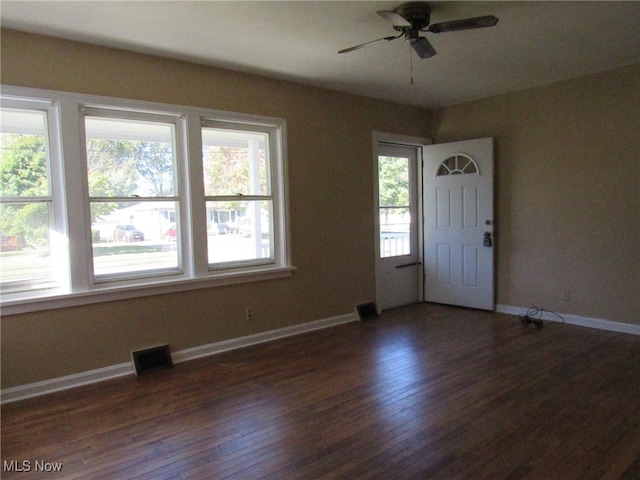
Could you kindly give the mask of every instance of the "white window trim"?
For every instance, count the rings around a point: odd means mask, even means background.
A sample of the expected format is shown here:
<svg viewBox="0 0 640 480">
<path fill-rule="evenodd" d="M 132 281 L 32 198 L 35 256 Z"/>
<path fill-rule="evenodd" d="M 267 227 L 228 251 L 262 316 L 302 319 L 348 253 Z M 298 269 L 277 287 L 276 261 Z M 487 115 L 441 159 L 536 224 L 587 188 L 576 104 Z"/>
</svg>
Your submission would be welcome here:
<svg viewBox="0 0 640 480">
<path fill-rule="evenodd" d="M 72 162 L 61 160 L 61 176 L 66 180 L 54 186 L 58 192 L 64 191 L 62 212 L 56 212 L 64 225 L 56 227 L 68 238 L 68 247 L 65 252 L 70 274 L 69 289 L 15 293 L 2 298 L 2 315 L 8 315 L 184 291 L 289 277 L 295 269 L 291 262 L 287 174 L 286 135 L 286 119 L 175 105 L 19 87 L 1 86 L 2 98 L 53 102 L 57 106 L 59 118 L 54 121 L 59 131 L 60 145 L 51 144 L 67 158 L 83 158 L 82 132 L 78 127 L 82 114 L 80 109 L 85 106 L 181 116 L 182 121 L 178 126 L 184 134 L 185 143 L 177 145 L 185 153 L 178 180 L 181 200 L 180 211 L 186 219 L 181 230 L 183 251 L 181 272 L 157 277 L 126 279 L 106 284 L 94 282 L 91 266 L 91 247 L 90 224 L 86 221 L 88 194 L 86 190 L 85 172 Z M 206 238 L 205 224 L 192 219 L 204 218 L 204 201 L 202 183 L 202 147 L 200 130 L 202 119 L 274 128 L 279 132 L 272 145 L 281 159 L 272 166 L 271 177 L 277 183 L 274 192 L 275 262 L 265 265 L 255 264 L 229 269 L 209 269 L 206 249 L 194 242 L 193 238 Z"/>
<path fill-rule="evenodd" d="M 186 160 L 188 153 L 184 146 L 183 126 L 184 122 L 183 116 L 172 114 L 165 114 L 149 113 L 137 111 L 95 107 L 84 105 L 80 108 L 80 122 L 84 127 L 86 118 L 126 119 L 135 121 L 154 122 L 166 125 L 173 125 L 173 135 L 175 151 L 175 195 L 168 197 L 161 197 L 139 198 L 143 202 L 164 201 L 176 202 L 177 206 L 176 213 L 179 217 L 183 217 L 186 207 L 186 198 L 180 193 L 188 191 L 179 184 L 180 165 L 186 170 Z M 116 285 L 131 278 L 135 282 L 145 282 L 152 277 L 161 278 L 184 274 L 183 261 L 189 250 L 185 249 L 181 240 L 177 255 L 177 266 L 173 268 L 145 271 L 140 271 L 110 274 L 97 274 L 91 261 L 87 267 L 91 269 L 90 282 L 90 288 L 97 288 L 107 284 Z M 91 216 L 90 205 L 94 197 L 87 192 L 87 196 L 82 204 L 84 212 L 76 212 L 77 215 L 84 215 L 85 220 Z M 83 184 L 87 186 L 87 156 L 86 149 L 83 149 L 81 158 L 82 162 Z M 81 131 L 82 138 L 81 143 L 85 146 L 87 137 L 85 127 Z M 116 197 L 118 201 L 131 201 L 130 197 Z M 74 118 L 72 124 L 78 123 Z M 85 226 L 90 222 L 85 222 Z"/>
<path fill-rule="evenodd" d="M 278 188 L 273 189 L 272 184 L 280 185 L 281 181 L 276 177 L 274 177 L 273 172 L 278 172 L 278 163 L 277 159 L 279 156 L 278 142 L 269 141 L 268 147 L 269 151 L 269 184 L 267 194 L 225 195 L 206 195 L 203 197 L 205 202 L 225 200 L 229 199 L 250 201 L 255 200 L 267 200 L 271 202 L 274 207 L 271 231 L 279 232 L 279 224 L 283 215 L 278 209 Z M 246 261 L 234 261 L 208 264 L 209 271 L 219 271 L 238 268 L 244 263 L 251 265 L 277 265 L 278 251 L 273 251 L 277 246 L 274 241 L 273 235 L 271 238 L 271 251 L 274 253 L 271 258 L 254 259 Z M 235 122 L 222 121 L 218 119 L 205 118 L 202 122 L 202 128 L 210 128 L 230 130 L 247 131 L 246 125 Z M 278 126 L 258 125 L 252 124 L 251 132 L 259 132 L 268 135 L 270 139 L 273 137 L 277 138 Z M 198 178 L 202 178 L 201 174 Z"/>
</svg>

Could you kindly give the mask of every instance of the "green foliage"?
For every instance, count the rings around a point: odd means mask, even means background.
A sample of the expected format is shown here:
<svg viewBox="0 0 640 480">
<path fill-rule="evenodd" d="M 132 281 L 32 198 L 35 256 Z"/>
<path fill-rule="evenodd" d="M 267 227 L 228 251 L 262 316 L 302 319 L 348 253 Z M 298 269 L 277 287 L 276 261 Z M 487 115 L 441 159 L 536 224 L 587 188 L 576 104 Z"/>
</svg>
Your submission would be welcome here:
<svg viewBox="0 0 640 480">
<path fill-rule="evenodd" d="M 119 200 L 127 198 L 173 196 L 175 191 L 173 144 L 160 142 L 95 138 L 88 138 L 86 142 L 88 190 L 91 197 L 104 199 L 91 203 L 91 218 L 92 222 L 128 204 Z M 46 144 L 45 136 L 39 135 L 4 134 L 2 138 L 2 154 L 0 160 L 1 193 L 5 196 L 21 197 L 50 196 Z M 261 150 L 255 180 L 252 176 L 248 148 L 218 146 L 209 148 L 204 153 L 204 178 L 207 195 L 262 195 L 267 193 L 267 173 L 265 152 Z M 19 235 L 32 244 L 44 244 L 48 238 L 49 221 L 48 204 L 43 202 L 29 204 L 17 202 L 3 205 L 0 211 L 0 229 L 6 235 Z M 218 203 L 220 209 L 235 210 L 246 208 L 246 201 L 239 200 Z"/>
<path fill-rule="evenodd" d="M 30 246 L 42 246 L 48 243 L 49 232 L 48 211 L 46 203 L 29 203 L 18 205 L 0 205 L 0 230 L 3 234 L 8 236 L 15 235 L 21 238 Z"/>
<path fill-rule="evenodd" d="M 169 196 L 174 194 L 173 163 L 173 156 L 172 147 L 169 143 L 149 142 L 131 142 L 133 149 L 133 157 L 136 163 L 136 169 L 139 175 L 143 177 L 148 186 L 150 196 Z"/>
<path fill-rule="evenodd" d="M 94 245 L 93 252 L 94 257 L 109 256 L 114 256 L 128 254 L 149 253 L 153 253 L 157 251 L 157 248 L 152 246 L 136 245 L 104 244 L 102 245 Z"/>
<path fill-rule="evenodd" d="M 25 197 L 34 196 L 45 196 L 49 195 L 47 168 L 47 156 L 44 137 L 39 135 L 3 134 L 2 139 L 0 161 L 0 195 Z"/>
<path fill-rule="evenodd" d="M 174 190 L 172 145 L 167 143 L 138 141 L 102 139 L 89 138 L 87 142 L 87 154 L 90 195 L 96 197 L 120 196 L 125 197 L 135 194 L 142 196 L 166 196 L 173 195 Z"/>
<path fill-rule="evenodd" d="M 87 154 L 89 193 L 93 197 L 131 197 L 135 195 L 146 196 L 166 196 L 173 195 L 174 190 L 173 171 L 173 160 L 172 145 L 165 143 L 137 141 L 97 139 L 87 139 Z M 93 203 L 91 211 L 92 221 L 111 212 L 120 207 L 118 203 L 106 202 L 104 203 Z"/>
<path fill-rule="evenodd" d="M 87 139 L 86 145 L 87 151 L 88 181 L 90 195 L 94 197 L 104 197 L 131 196 L 135 191 L 136 187 L 135 182 L 136 178 L 135 163 L 127 160 L 130 155 L 129 149 L 120 142 L 111 140 L 93 139 Z M 107 202 L 109 203 L 93 203 L 91 209 L 91 222 L 102 216 L 107 215 L 118 208 L 118 203 Z"/>
<path fill-rule="evenodd" d="M 394 157 L 379 157 L 379 200 L 380 206 L 405 206 L 409 204 L 409 177 L 406 158 Z"/>
<path fill-rule="evenodd" d="M 88 182 L 90 195 L 94 197 L 131 197 L 137 193 L 143 196 L 163 196 L 172 195 L 174 190 L 172 145 L 166 143 L 99 139 L 87 139 Z M 39 135 L 3 134 L 0 155 L 0 195 L 7 197 L 50 197 L 46 142 L 45 136 Z M 6 235 L 18 235 L 31 245 L 42 245 L 48 241 L 49 227 L 47 203 L 16 203 L 2 205 L 0 212 L 0 231 Z M 92 204 L 91 213 L 92 221 L 123 206 L 116 202 L 97 202 Z"/>
<path fill-rule="evenodd" d="M 243 195 L 260 195 L 266 192 L 266 160 L 264 152 L 260 151 L 259 166 L 260 185 L 259 191 L 255 191 L 250 182 L 250 163 L 247 149 L 238 147 L 211 147 L 204 151 L 204 178 L 206 195 L 214 196 L 219 195 L 235 195 L 239 193 Z M 236 210 L 240 207 L 240 202 L 230 201 L 219 204 L 221 208 Z"/>
<path fill-rule="evenodd" d="M 2 139 L 2 144 L 0 152 L 0 194 L 5 197 L 21 197 L 27 199 L 40 196 L 45 197 L 49 195 L 47 156 L 44 137 L 39 135 L 3 134 Z M 4 204 L 0 206 L 0 232 L 8 236 L 16 235 L 32 246 L 42 246 L 48 243 L 49 230 L 48 211 L 47 204 L 43 202 L 33 203 L 25 203 Z"/>
</svg>

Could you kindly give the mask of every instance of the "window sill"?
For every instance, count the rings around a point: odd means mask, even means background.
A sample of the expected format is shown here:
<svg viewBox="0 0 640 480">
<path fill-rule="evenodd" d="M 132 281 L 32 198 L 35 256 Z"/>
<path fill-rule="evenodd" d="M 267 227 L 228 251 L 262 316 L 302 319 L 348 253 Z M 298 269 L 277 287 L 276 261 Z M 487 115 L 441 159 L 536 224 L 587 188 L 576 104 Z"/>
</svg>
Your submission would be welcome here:
<svg viewBox="0 0 640 480">
<path fill-rule="evenodd" d="M 201 289 L 271 280 L 290 277 L 297 267 L 280 267 L 260 270 L 227 273 L 209 277 L 175 280 L 162 280 L 155 282 L 148 282 L 142 285 L 132 285 L 108 287 L 82 292 L 55 294 L 46 294 L 36 297 L 1 300 L 2 316 L 12 315 L 84 305 L 149 296 Z"/>
</svg>

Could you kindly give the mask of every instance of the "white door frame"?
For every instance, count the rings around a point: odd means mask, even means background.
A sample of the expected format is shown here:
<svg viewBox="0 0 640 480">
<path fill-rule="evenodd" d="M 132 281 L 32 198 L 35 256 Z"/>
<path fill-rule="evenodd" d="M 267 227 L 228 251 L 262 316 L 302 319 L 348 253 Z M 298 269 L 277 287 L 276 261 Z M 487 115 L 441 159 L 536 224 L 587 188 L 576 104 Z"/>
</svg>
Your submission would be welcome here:
<svg viewBox="0 0 640 480">
<path fill-rule="evenodd" d="M 380 247 L 379 243 L 380 235 L 380 222 L 378 210 L 379 192 L 377 168 L 378 160 L 378 144 L 383 143 L 394 144 L 407 147 L 414 147 L 420 149 L 424 146 L 432 143 L 431 139 L 423 137 L 418 137 L 387 133 L 383 132 L 373 132 L 372 145 L 373 158 L 374 172 L 374 212 L 375 258 L 376 294 L 376 304 L 380 314 L 380 300 L 381 296 L 380 285 L 380 277 L 381 273 L 377 263 L 380 256 Z M 422 150 L 418 152 L 419 161 L 417 177 L 418 213 L 418 252 L 419 262 L 423 262 L 423 244 L 424 246 L 422 212 L 423 207 L 422 194 Z M 424 297 L 423 275 L 419 274 L 419 297 L 418 301 L 423 301 Z M 421 264 L 421 273 L 424 264 Z"/>
</svg>

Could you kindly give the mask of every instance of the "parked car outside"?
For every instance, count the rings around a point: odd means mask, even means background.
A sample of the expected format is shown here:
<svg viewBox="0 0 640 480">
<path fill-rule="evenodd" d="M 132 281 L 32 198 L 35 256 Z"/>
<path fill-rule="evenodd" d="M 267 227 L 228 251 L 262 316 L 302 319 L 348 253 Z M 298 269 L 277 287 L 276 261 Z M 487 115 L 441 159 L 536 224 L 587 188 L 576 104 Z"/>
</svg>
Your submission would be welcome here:
<svg viewBox="0 0 640 480">
<path fill-rule="evenodd" d="M 144 236 L 143 232 L 139 230 L 133 225 L 129 224 L 130 225 L 116 225 L 114 232 L 114 239 L 117 241 L 123 241 L 127 242 L 138 241 L 144 241 Z"/>
</svg>

